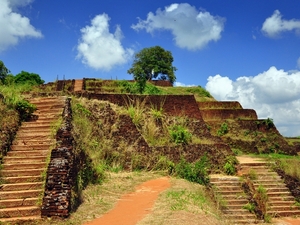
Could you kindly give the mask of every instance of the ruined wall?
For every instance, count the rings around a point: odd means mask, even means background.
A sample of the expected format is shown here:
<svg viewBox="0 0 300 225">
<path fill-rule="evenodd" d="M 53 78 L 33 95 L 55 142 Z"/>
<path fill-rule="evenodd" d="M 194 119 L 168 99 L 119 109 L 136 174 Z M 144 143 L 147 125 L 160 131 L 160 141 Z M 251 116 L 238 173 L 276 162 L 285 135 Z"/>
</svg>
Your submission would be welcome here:
<svg viewBox="0 0 300 225">
<path fill-rule="evenodd" d="M 72 114 L 70 102 L 70 98 L 67 98 L 63 114 L 63 125 L 58 131 L 56 135 L 56 141 L 59 145 L 51 151 L 51 157 L 50 162 L 48 166 L 47 173 L 46 182 L 43 200 L 42 205 L 42 217 L 53 217 L 51 216 L 65 217 L 69 216 L 69 214 L 71 207 L 70 200 L 71 202 L 71 194 L 72 184 L 73 170 L 72 172 L 73 164 L 73 158 L 72 154 L 73 144 L 73 140 L 71 132 L 72 127 L 71 123 L 72 119 Z"/>
<path fill-rule="evenodd" d="M 176 116 L 185 116 L 197 119 L 202 120 L 202 117 L 196 101 L 193 95 L 153 95 L 149 96 L 145 95 L 135 95 L 113 94 L 105 94 L 85 93 L 78 95 L 79 96 L 85 97 L 89 99 L 95 99 L 107 101 L 111 102 L 120 106 L 128 106 L 132 104 L 134 105 L 137 101 L 145 103 L 145 106 L 158 108 L 162 107 L 164 112 L 169 115 Z"/>
<path fill-rule="evenodd" d="M 202 117 L 205 120 L 216 120 L 235 119 L 246 119 L 257 120 L 257 115 L 255 110 L 251 109 L 206 109 L 204 110 L 200 110 Z"/>
<path fill-rule="evenodd" d="M 200 110 L 205 109 L 243 109 L 239 102 L 235 101 L 211 101 L 207 102 L 197 102 L 200 109 Z"/>
</svg>

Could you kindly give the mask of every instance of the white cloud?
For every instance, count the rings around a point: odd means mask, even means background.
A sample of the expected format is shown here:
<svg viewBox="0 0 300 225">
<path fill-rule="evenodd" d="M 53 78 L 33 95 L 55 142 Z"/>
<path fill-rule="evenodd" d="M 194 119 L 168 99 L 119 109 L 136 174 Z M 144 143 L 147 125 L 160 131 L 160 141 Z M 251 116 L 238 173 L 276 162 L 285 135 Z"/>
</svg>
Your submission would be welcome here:
<svg viewBox="0 0 300 225">
<path fill-rule="evenodd" d="M 211 41 L 218 41 L 221 37 L 221 33 L 224 28 L 224 23 L 225 19 L 217 16 L 212 16 L 209 12 L 205 12 L 199 11 L 194 7 L 186 3 L 180 4 L 172 4 L 168 6 L 163 10 L 157 8 L 156 14 L 149 12 L 146 20 L 141 20 L 139 17 L 139 22 L 135 25 L 130 26 L 137 31 L 144 29 L 149 33 L 153 34 L 157 30 L 166 30 L 170 31 L 174 37 L 175 42 L 177 46 L 181 48 L 185 48 L 189 50 L 195 50 L 200 49 L 204 47 Z"/>
<path fill-rule="evenodd" d="M 41 32 L 35 29 L 30 23 L 29 18 L 25 17 L 20 14 L 15 12 L 16 7 L 22 7 L 32 2 L 32 0 L 1 0 L 0 3 L 0 52 L 5 50 L 11 46 L 17 45 L 21 38 L 31 37 L 36 38 L 41 38 L 42 36 Z"/>
<path fill-rule="evenodd" d="M 268 70 L 253 77 L 239 77 L 236 81 L 231 80 L 227 77 L 223 77 L 219 75 L 210 76 L 206 85 L 206 89 L 218 100 L 235 100 L 240 102 L 244 108 L 248 108 L 256 110 L 259 118 L 273 118 L 278 130 L 285 136 L 300 136 L 300 71 L 287 72 L 283 70 L 279 70 L 275 67 L 270 67 Z"/>
<path fill-rule="evenodd" d="M 278 37 L 280 34 L 281 33 L 287 31 L 291 31 L 295 30 L 297 34 L 298 33 L 300 32 L 300 20 L 293 19 L 289 20 L 286 20 L 282 19 L 282 16 L 279 10 L 275 10 L 272 16 L 266 19 L 262 27 L 262 31 L 265 35 L 269 37 L 274 38 Z"/>
<path fill-rule="evenodd" d="M 186 84 L 179 82 L 174 82 L 174 86 L 177 87 L 193 87 L 198 85 L 192 84 Z"/>
<path fill-rule="evenodd" d="M 115 33 L 109 33 L 109 21 L 110 19 L 107 14 L 102 14 L 97 16 L 91 20 L 91 26 L 87 26 L 81 29 L 82 36 L 77 47 L 78 53 L 77 58 L 81 59 L 83 63 L 95 69 L 99 69 L 108 71 L 112 69 L 115 65 L 120 65 L 126 63 L 130 59 L 133 54 L 133 49 L 124 49 L 121 44 L 121 40 L 123 36 L 120 26 L 116 27 Z"/>
</svg>

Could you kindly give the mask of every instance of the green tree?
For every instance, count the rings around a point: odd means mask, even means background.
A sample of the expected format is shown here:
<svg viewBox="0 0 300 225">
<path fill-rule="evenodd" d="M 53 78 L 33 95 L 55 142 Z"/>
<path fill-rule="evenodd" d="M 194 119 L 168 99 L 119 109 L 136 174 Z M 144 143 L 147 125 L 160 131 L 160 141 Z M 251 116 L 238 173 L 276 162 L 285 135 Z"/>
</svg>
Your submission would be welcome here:
<svg viewBox="0 0 300 225">
<path fill-rule="evenodd" d="M 23 83 L 28 83 L 33 85 L 37 85 L 45 83 L 44 82 L 38 74 L 26 72 L 27 71 L 21 71 L 21 73 L 17 74 L 14 79 L 15 83 L 19 84 Z"/>
<path fill-rule="evenodd" d="M 0 60 L 0 80 L 3 84 L 6 77 L 10 72 L 11 71 L 7 68 L 6 67 L 3 62 L 3 61 Z"/>
<path fill-rule="evenodd" d="M 134 61 L 131 68 L 127 71 L 129 74 L 133 74 L 134 79 L 141 83 L 140 87 L 144 87 L 147 80 L 157 79 L 162 80 L 168 80 L 172 83 L 174 83 L 176 79 L 175 72 L 178 69 L 172 65 L 173 59 L 172 53 L 166 50 L 159 46 L 154 46 L 156 47 L 144 48 L 140 52 L 136 53 Z"/>
</svg>

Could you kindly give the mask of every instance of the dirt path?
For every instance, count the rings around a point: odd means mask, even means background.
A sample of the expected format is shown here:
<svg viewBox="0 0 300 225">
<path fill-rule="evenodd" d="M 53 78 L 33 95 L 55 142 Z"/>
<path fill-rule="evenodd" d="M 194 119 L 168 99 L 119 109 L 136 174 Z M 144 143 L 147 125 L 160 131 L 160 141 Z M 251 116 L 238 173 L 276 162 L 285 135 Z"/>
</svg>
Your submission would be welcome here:
<svg viewBox="0 0 300 225">
<path fill-rule="evenodd" d="M 160 193 L 165 190 L 171 186 L 169 179 L 170 178 L 164 177 L 153 180 L 147 181 L 136 187 L 136 191 L 132 193 L 126 194 L 121 197 L 114 209 L 113 209 L 106 214 L 99 218 L 86 224 L 87 225 L 99 225 L 97 224 L 106 225 L 134 225 L 145 216 L 150 213 L 155 201 Z"/>
</svg>

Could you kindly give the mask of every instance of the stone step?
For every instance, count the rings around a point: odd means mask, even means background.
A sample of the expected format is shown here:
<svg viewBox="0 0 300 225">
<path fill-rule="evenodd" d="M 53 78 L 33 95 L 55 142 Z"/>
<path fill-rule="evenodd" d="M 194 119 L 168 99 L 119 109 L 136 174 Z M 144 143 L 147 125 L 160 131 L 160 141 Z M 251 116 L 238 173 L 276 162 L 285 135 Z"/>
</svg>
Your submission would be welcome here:
<svg viewBox="0 0 300 225">
<path fill-rule="evenodd" d="M 243 207 L 247 204 L 247 200 L 245 204 L 232 205 L 234 204 L 229 204 L 226 202 L 227 203 L 225 208 L 229 210 L 244 210 L 244 208 Z"/>
<path fill-rule="evenodd" d="M 244 195 L 245 194 L 238 195 L 240 194 L 229 194 L 225 195 L 222 195 L 222 199 L 224 199 L 227 203 L 227 200 L 242 200 L 246 199 Z"/>
<path fill-rule="evenodd" d="M 1 173 L 1 176 L 5 177 L 9 177 L 26 176 L 38 176 L 42 174 L 45 170 L 47 168 L 38 168 L 40 169 L 35 169 L 19 170 L 1 170 L 0 175 Z"/>
<path fill-rule="evenodd" d="M 272 205 L 274 206 L 269 206 L 268 209 L 268 211 L 284 211 L 295 210 L 299 210 L 299 207 L 295 205 L 286 205 L 276 206 Z"/>
<path fill-rule="evenodd" d="M 29 162 L 31 163 L 27 162 L 23 162 L 25 163 L 21 163 L 15 164 L 16 163 L 11 164 L 5 163 L 1 166 L 3 166 L 3 170 L 21 170 L 34 169 L 45 168 L 46 166 L 46 162 Z"/>
<path fill-rule="evenodd" d="M 28 190 L 32 190 L 41 189 L 43 185 L 43 182 L 32 182 L 30 183 L 24 183 L 8 184 L 2 184 L 0 187 L 1 187 L 1 191 L 13 191 Z"/>
<path fill-rule="evenodd" d="M 227 214 L 224 216 L 232 221 L 234 221 L 234 222 L 238 220 L 254 220 L 255 222 L 256 218 L 255 215 L 250 213 L 246 214 Z"/>
<path fill-rule="evenodd" d="M 211 175 L 210 177 L 210 181 L 211 183 L 216 182 L 221 182 L 226 181 L 237 182 L 235 181 L 239 182 L 240 181 L 239 177 L 231 176 L 225 176 L 215 175 Z"/>
<path fill-rule="evenodd" d="M 40 198 L 27 198 L 23 199 L 14 199 L 0 200 L 0 208 L 9 208 L 16 207 L 29 206 L 36 205 L 39 199 Z"/>
<path fill-rule="evenodd" d="M 283 217 L 298 216 L 300 215 L 300 210 L 286 210 L 282 211 L 268 211 L 266 212 L 274 217 Z"/>
<path fill-rule="evenodd" d="M 248 202 L 248 200 L 244 198 L 245 199 L 228 199 L 226 200 L 226 204 L 227 206 L 232 205 L 246 205 Z"/>
<path fill-rule="evenodd" d="M 218 192 L 221 191 L 241 191 L 241 186 L 214 186 Z"/>
<path fill-rule="evenodd" d="M 46 162 L 47 158 L 47 156 L 33 156 L 31 157 L 5 157 L 4 159 L 4 163 L 25 163 L 34 162 L 32 163 L 37 162 L 35 163 L 40 162 Z"/>
<path fill-rule="evenodd" d="M 0 218 L 8 218 L 17 217 L 32 216 L 36 216 L 40 215 L 41 212 L 40 207 L 34 206 L 22 206 L 24 207 L 10 208 L 4 209 L 0 209 Z"/>
<path fill-rule="evenodd" d="M 220 190 L 216 192 L 222 195 L 222 196 L 231 195 L 241 195 L 239 196 L 245 195 L 243 191 L 241 189 L 237 190 Z"/>
<path fill-rule="evenodd" d="M 268 166 L 270 163 L 262 161 L 261 162 L 259 161 L 255 162 L 242 163 L 238 164 L 241 166 L 239 167 L 249 167 L 253 168 L 257 166 Z"/>
<path fill-rule="evenodd" d="M 13 222 L 15 223 L 17 221 L 16 225 L 17 224 L 27 224 L 28 220 L 29 222 L 34 221 L 32 224 L 35 224 L 39 219 L 40 221 L 41 217 L 40 215 L 35 215 L 37 216 L 24 216 L 20 217 L 4 218 L 0 218 L 0 222 L 1 222 L 5 224 L 12 224 L 9 222 Z"/>
<path fill-rule="evenodd" d="M 271 203 L 274 201 L 276 202 L 279 201 L 295 201 L 294 197 L 290 195 L 286 196 L 281 196 L 277 194 L 277 197 L 276 195 L 274 196 L 268 196 L 268 200 L 270 204 Z"/>
<path fill-rule="evenodd" d="M 41 182 L 43 178 L 42 177 L 41 175 L 36 175 L 34 176 L 24 176 L 8 177 L 2 177 L 1 179 L 3 183 L 8 184 L 22 183 L 31 182 Z"/>
<path fill-rule="evenodd" d="M 37 197 L 44 191 L 41 189 L 38 189 L 34 190 L 30 190 L 12 191 L 4 191 L 0 192 L 0 200 L 13 199 L 18 199 L 30 198 Z"/>
<path fill-rule="evenodd" d="M 66 98 L 59 98 L 59 99 L 56 97 L 48 97 L 46 98 L 37 98 L 31 99 L 29 100 L 31 104 L 33 104 L 38 108 L 39 106 L 48 105 L 58 104 L 63 103 L 63 105 Z"/>
<path fill-rule="evenodd" d="M 24 146 L 41 145 L 48 145 L 55 144 L 55 139 L 47 138 L 48 139 L 44 139 L 34 140 L 36 139 L 20 140 L 16 139 L 13 141 L 13 145 L 11 147 L 12 149 L 16 148 L 13 146 Z"/>
<path fill-rule="evenodd" d="M 46 132 L 51 133 L 52 129 L 50 125 L 46 125 L 48 126 L 42 126 L 32 127 L 34 126 L 28 127 L 20 127 L 19 131 L 18 129 L 18 134 L 23 133 L 35 133 L 37 134 Z"/>
<path fill-rule="evenodd" d="M 231 209 L 224 209 L 226 210 L 222 210 L 223 213 L 227 215 L 229 214 L 240 215 L 247 215 L 251 214 L 248 210 L 244 209 L 235 209 L 229 210 Z"/>
<path fill-rule="evenodd" d="M 50 131 L 46 131 L 42 132 L 18 132 L 16 136 L 16 138 L 25 140 L 26 141 L 28 139 L 39 139 L 44 138 L 48 139 L 51 135 Z"/>
<path fill-rule="evenodd" d="M 260 186 L 260 185 L 267 189 L 274 188 L 286 188 L 286 185 L 283 183 L 279 183 L 275 181 L 273 183 L 269 182 L 271 183 L 264 184 L 260 184 L 258 183 L 254 184 L 255 189 L 256 188 Z"/>
<path fill-rule="evenodd" d="M 239 186 L 241 185 L 239 181 L 213 181 L 215 182 L 210 181 L 210 183 L 218 187 L 219 186 Z"/>
<path fill-rule="evenodd" d="M 18 157 L 37 156 L 46 156 L 51 152 L 48 150 L 29 150 L 19 151 L 13 150 L 15 151 L 11 151 L 7 152 L 7 156 Z"/>
<path fill-rule="evenodd" d="M 270 206 L 294 206 L 295 202 L 296 201 L 269 201 L 268 204 Z"/>
<path fill-rule="evenodd" d="M 289 192 L 289 189 L 286 187 L 277 187 L 273 188 L 275 187 L 269 188 L 265 187 L 265 188 L 267 191 L 267 193 L 272 192 Z"/>
<path fill-rule="evenodd" d="M 37 150 L 49 150 L 52 145 L 53 144 L 35 144 L 35 143 L 31 145 L 30 143 L 27 143 L 27 145 L 12 145 L 11 147 L 11 151 L 20 151 Z"/>
<path fill-rule="evenodd" d="M 275 197 L 279 196 L 282 197 L 291 196 L 291 193 L 288 191 L 279 191 L 277 192 L 267 192 L 268 197 Z"/>
<path fill-rule="evenodd" d="M 42 102 L 44 103 L 35 104 L 38 109 L 41 110 L 49 109 L 58 108 L 63 108 L 65 104 L 64 102 Z"/>
</svg>

